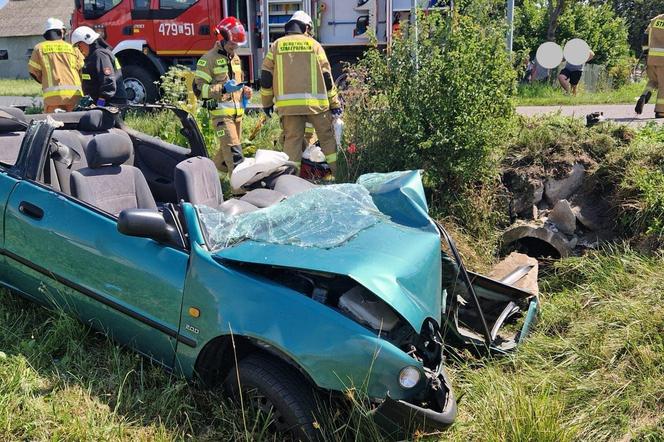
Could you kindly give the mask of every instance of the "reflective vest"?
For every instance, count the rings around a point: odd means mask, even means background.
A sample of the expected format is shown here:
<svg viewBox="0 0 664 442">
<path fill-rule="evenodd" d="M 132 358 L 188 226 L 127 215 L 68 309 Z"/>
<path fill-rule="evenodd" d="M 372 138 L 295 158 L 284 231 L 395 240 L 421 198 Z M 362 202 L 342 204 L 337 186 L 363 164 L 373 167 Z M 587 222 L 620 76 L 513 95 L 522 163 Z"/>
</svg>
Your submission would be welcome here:
<svg viewBox="0 0 664 442">
<path fill-rule="evenodd" d="M 331 68 L 323 48 L 315 39 L 303 34 L 294 34 L 279 38 L 272 45 L 263 62 L 262 70 L 272 73 L 273 81 L 272 88 L 261 88 L 261 95 L 263 107 L 275 106 L 280 115 L 305 115 L 316 114 L 340 107 L 336 87 L 332 86 L 331 91 L 326 89 L 324 77 L 324 71 L 331 75 Z"/>
<path fill-rule="evenodd" d="M 650 66 L 664 66 L 664 13 L 652 19 L 646 31 L 648 35 L 648 43 L 647 47 L 648 51 L 648 55 L 647 64 Z"/>
<path fill-rule="evenodd" d="M 29 73 L 42 84 L 43 97 L 45 101 L 51 101 L 71 98 L 75 96 L 82 96 L 81 81 L 79 72 L 83 66 L 83 56 L 79 50 L 63 40 L 42 41 L 35 46 L 28 64 Z"/>
<path fill-rule="evenodd" d="M 217 44 L 213 49 L 209 51 L 198 60 L 195 74 L 194 83 L 195 87 L 200 93 L 199 97 L 204 100 L 207 99 L 215 99 L 218 103 L 217 109 L 209 111 L 213 117 L 228 117 L 237 118 L 245 115 L 241 103 L 243 91 L 241 90 L 232 93 L 226 93 L 223 88 L 224 83 L 233 78 L 238 83 L 243 82 L 242 68 L 240 59 L 236 54 L 231 57 L 222 49 Z"/>
</svg>

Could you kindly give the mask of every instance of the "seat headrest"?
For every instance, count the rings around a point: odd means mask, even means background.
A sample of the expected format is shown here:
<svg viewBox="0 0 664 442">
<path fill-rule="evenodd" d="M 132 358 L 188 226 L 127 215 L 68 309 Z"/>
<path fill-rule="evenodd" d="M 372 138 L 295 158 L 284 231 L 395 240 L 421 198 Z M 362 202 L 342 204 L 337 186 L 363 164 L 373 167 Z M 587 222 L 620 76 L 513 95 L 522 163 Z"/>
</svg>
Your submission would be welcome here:
<svg viewBox="0 0 664 442">
<path fill-rule="evenodd" d="M 86 150 L 87 161 L 90 168 L 98 168 L 105 165 L 110 165 L 117 166 L 126 162 L 131 156 L 132 148 L 131 140 L 127 137 L 123 137 L 117 134 L 109 133 L 95 136 L 89 143 Z"/>
<path fill-rule="evenodd" d="M 14 120 L 9 118 L 2 117 L 2 114 L 0 114 L 0 131 L 6 132 L 19 131 L 25 131 L 25 126 Z M 27 123 L 27 120 L 23 111 L 17 108 L 9 107 L 0 107 L 0 111 L 2 111 L 10 115 L 21 122 Z"/>
<path fill-rule="evenodd" d="M 115 121 L 113 115 L 107 112 L 103 112 L 102 110 L 95 109 L 87 112 L 81 117 L 78 126 L 78 131 L 91 132 L 96 132 L 108 130 L 115 126 Z"/>
</svg>

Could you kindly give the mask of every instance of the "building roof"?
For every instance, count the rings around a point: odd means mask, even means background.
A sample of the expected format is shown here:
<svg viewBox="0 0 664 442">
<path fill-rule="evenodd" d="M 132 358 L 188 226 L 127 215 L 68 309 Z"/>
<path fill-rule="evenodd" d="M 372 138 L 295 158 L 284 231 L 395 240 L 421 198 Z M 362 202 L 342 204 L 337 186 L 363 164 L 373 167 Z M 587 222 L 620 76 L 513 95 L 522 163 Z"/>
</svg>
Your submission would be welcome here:
<svg viewBox="0 0 664 442">
<path fill-rule="evenodd" d="M 0 8 L 0 37 L 27 36 L 43 35 L 46 21 L 50 17 L 54 17 L 60 19 L 68 26 L 74 9 L 74 0 L 9 0 L 4 7 Z"/>
</svg>

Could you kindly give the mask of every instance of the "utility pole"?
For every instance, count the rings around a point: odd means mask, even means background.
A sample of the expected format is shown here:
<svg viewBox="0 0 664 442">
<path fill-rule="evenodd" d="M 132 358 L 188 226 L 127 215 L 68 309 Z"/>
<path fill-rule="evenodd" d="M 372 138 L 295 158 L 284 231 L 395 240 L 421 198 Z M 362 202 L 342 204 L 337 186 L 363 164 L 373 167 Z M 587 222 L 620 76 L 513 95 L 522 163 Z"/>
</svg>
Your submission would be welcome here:
<svg viewBox="0 0 664 442">
<path fill-rule="evenodd" d="M 514 16 L 515 0 L 507 0 L 507 17 L 508 25 L 507 46 L 508 53 L 512 53 L 513 49 L 514 20 Z"/>
</svg>

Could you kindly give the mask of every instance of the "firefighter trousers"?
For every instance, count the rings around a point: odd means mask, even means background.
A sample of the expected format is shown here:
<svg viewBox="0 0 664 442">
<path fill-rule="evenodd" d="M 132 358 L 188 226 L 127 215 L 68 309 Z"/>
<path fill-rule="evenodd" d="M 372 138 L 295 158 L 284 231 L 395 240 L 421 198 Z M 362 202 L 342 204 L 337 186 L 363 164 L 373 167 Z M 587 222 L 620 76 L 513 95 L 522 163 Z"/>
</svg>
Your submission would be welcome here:
<svg viewBox="0 0 664 442">
<path fill-rule="evenodd" d="M 56 109 L 61 109 L 67 112 L 72 112 L 79 102 L 81 98 L 80 94 L 75 96 L 66 98 L 60 97 L 48 97 L 44 99 L 44 113 L 54 113 Z"/>
<path fill-rule="evenodd" d="M 331 112 L 329 110 L 318 114 L 304 115 L 288 115 L 280 116 L 281 127 L 283 131 L 284 143 L 283 151 L 288 155 L 290 160 L 298 164 L 298 168 L 301 161 L 303 148 L 305 141 L 305 127 L 307 122 L 312 125 L 318 138 L 323 153 L 332 171 L 335 172 L 336 168 L 336 142 L 333 129 Z"/>
<path fill-rule="evenodd" d="M 664 113 L 664 66 L 648 66 L 646 71 L 648 79 L 648 83 L 644 92 L 644 93 L 653 92 L 656 88 L 658 92 L 656 103 L 655 110 L 656 113 Z"/>
<path fill-rule="evenodd" d="M 242 124 L 242 117 L 226 117 L 212 120 L 215 130 L 215 134 L 219 141 L 219 149 L 215 155 L 213 160 L 217 169 L 231 174 L 235 166 L 240 163 L 243 159 L 241 142 Z"/>
</svg>

